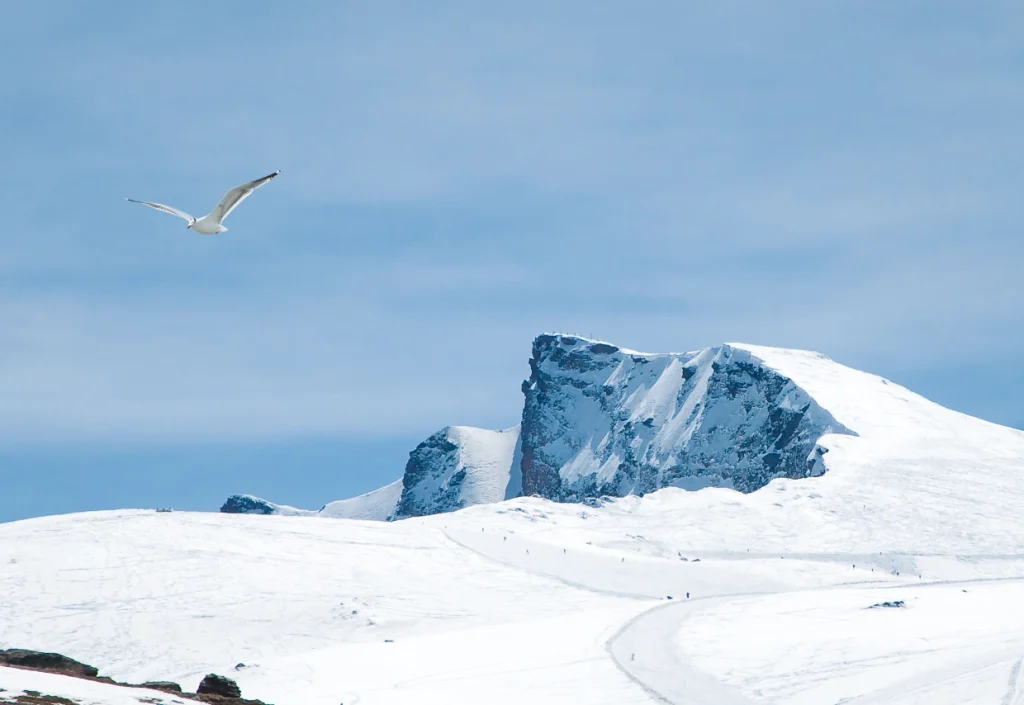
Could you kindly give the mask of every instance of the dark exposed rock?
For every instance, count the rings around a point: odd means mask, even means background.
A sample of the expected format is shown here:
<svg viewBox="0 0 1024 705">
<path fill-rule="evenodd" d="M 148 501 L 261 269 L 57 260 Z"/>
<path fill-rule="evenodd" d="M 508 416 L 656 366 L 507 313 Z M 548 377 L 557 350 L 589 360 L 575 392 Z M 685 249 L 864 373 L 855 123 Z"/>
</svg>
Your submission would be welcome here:
<svg viewBox="0 0 1024 705">
<path fill-rule="evenodd" d="M 276 513 L 273 505 L 261 499 L 247 495 L 231 495 L 220 508 L 220 512 L 225 513 L 253 514 L 268 515 Z"/>
<path fill-rule="evenodd" d="M 215 674 L 208 674 L 202 680 L 196 692 L 200 695 L 206 694 L 230 698 L 241 698 L 241 691 L 236 682 L 231 679 Z"/>
<path fill-rule="evenodd" d="M 74 701 L 64 697 L 42 694 L 37 691 L 29 690 L 20 695 L 7 695 L 0 691 L 0 705 L 80 705 Z"/>
<path fill-rule="evenodd" d="M 403 481 L 403 493 L 396 513 L 403 517 L 411 517 L 455 510 L 461 508 L 460 495 L 461 484 L 465 479 L 465 473 L 456 471 L 458 460 L 455 454 L 459 447 L 449 439 L 450 428 L 446 427 L 432 435 L 416 447 L 410 454 L 405 470 Z M 435 474 L 444 478 L 433 491 L 426 493 L 419 491 L 420 486 L 431 482 Z"/>
<path fill-rule="evenodd" d="M 139 685 L 139 687 L 148 689 L 164 691 L 170 693 L 183 693 L 181 686 L 178 683 L 166 681 L 149 681 Z"/>
<path fill-rule="evenodd" d="M 801 478 L 819 475 L 827 470 L 816 442 L 825 433 L 850 433 L 801 388 L 742 348 L 727 345 L 685 354 L 645 355 L 618 350 L 612 351 L 586 340 L 567 336 L 540 335 L 534 342 L 530 377 L 523 386 L 525 399 L 521 428 L 521 472 L 523 493 L 571 503 L 602 495 L 645 494 L 671 485 L 694 490 L 706 486 L 727 486 L 745 493 L 755 491 L 776 477 Z"/>
<path fill-rule="evenodd" d="M 4 665 L 77 677 L 93 678 L 98 675 L 98 669 L 57 653 L 43 652 L 21 649 L 0 650 L 0 664 Z"/>
<path fill-rule="evenodd" d="M 213 705 L 269 705 L 261 701 L 242 698 L 240 688 L 233 680 L 214 674 L 206 675 L 195 694 L 184 692 L 179 684 L 167 681 L 152 681 L 139 684 L 124 683 L 105 676 L 99 676 L 97 668 L 76 661 L 58 653 L 42 652 L 20 649 L 0 650 L 0 665 L 58 674 L 128 688 L 141 688 L 165 692 L 187 700 L 204 702 Z M 78 705 L 74 700 L 27 690 L 24 696 L 7 696 L 0 690 L 0 705 Z M 141 702 L 155 702 L 141 697 Z"/>
</svg>

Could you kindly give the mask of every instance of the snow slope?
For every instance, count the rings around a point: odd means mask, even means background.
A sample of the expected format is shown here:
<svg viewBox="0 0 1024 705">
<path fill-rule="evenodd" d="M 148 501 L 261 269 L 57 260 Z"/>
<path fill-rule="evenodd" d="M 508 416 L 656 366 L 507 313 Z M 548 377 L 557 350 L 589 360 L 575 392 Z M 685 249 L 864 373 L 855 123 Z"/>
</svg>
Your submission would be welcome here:
<svg viewBox="0 0 1024 705">
<path fill-rule="evenodd" d="M 899 553 L 907 539 L 887 530 L 860 540 L 799 524 L 806 516 L 789 504 L 753 512 L 732 505 L 759 497 L 723 489 L 671 490 L 584 506 L 524 498 L 400 522 L 318 521 L 295 517 L 125 511 L 51 517 L 0 525 L 0 646 L 60 651 L 122 681 L 174 680 L 191 690 L 206 672 L 226 673 L 237 679 L 245 695 L 280 705 L 291 703 L 646 703 L 825 702 L 960 703 L 965 689 L 1005 695 L 1021 628 L 1013 596 L 1024 594 L 1024 554 L 992 554 L 990 542 L 969 545 L 984 532 L 1012 520 L 1020 536 L 1020 515 L 998 516 L 1000 503 L 991 504 L 977 535 L 951 538 L 957 552 Z M 757 545 L 745 541 L 759 529 L 739 523 L 766 518 L 778 528 L 785 514 L 792 523 L 786 535 L 770 529 Z M 819 533 L 815 552 L 787 545 L 804 530 Z M 905 600 L 906 609 L 867 609 L 884 600 Z M 947 690 L 939 681 L 962 673 L 964 688 Z M 847 502 L 841 509 L 853 520 L 863 509 Z M 709 507 L 694 520 L 695 498 Z M 914 699 L 922 686 L 932 699 Z M 898 496 L 903 486 L 879 492 Z M 0 671 L 0 688 L 11 688 Z"/>
<path fill-rule="evenodd" d="M 318 514 L 323 517 L 342 519 L 387 520 L 395 516 L 402 493 L 403 485 L 400 479 L 378 489 L 353 498 L 331 502 L 321 509 Z"/>
<path fill-rule="evenodd" d="M 196 701 L 188 700 L 160 691 L 138 688 L 130 688 L 55 674 L 0 666 L 0 703 L 12 701 L 28 691 L 65 698 L 87 705 L 138 705 L 143 702 L 152 705 L 193 705 Z"/>
</svg>

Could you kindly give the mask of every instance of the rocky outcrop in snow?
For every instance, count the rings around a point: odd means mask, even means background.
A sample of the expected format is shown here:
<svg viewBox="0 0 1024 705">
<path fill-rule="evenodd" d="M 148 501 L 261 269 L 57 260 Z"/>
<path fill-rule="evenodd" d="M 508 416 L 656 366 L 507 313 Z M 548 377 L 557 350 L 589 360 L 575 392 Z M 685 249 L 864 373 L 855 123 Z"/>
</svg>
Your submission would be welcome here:
<svg viewBox="0 0 1024 705">
<path fill-rule="evenodd" d="M 644 494 L 667 486 L 695 489 L 707 486 L 727 486 L 747 493 L 758 489 L 777 477 L 800 478 L 825 472 L 815 442 L 825 433 L 851 433 L 797 385 L 744 350 L 727 345 L 682 354 L 645 354 L 571 336 L 542 335 L 534 341 L 530 379 L 523 383 L 525 398 L 522 425 L 522 492 L 563 502 L 604 495 Z"/>
<path fill-rule="evenodd" d="M 268 515 L 301 516 L 320 516 L 328 518 L 360 519 L 386 521 L 395 518 L 398 502 L 402 493 L 402 479 L 384 487 L 356 497 L 332 502 L 322 507 L 319 511 L 305 510 L 286 505 L 279 505 L 251 495 L 231 495 L 220 508 L 221 513 L 238 513 Z"/>
<path fill-rule="evenodd" d="M 220 512 L 227 513 L 270 515 L 287 515 L 291 516 L 302 515 L 314 515 L 319 512 L 299 509 L 285 505 L 279 505 L 251 495 L 231 495 L 220 508 Z"/>
<path fill-rule="evenodd" d="M 396 516 L 402 518 L 452 511 L 476 504 L 497 502 L 505 499 L 514 454 L 519 435 L 519 427 L 501 431 L 494 431 L 462 426 L 453 426 L 441 430 L 431 436 L 410 453 L 403 480 L 403 489 Z"/>
</svg>

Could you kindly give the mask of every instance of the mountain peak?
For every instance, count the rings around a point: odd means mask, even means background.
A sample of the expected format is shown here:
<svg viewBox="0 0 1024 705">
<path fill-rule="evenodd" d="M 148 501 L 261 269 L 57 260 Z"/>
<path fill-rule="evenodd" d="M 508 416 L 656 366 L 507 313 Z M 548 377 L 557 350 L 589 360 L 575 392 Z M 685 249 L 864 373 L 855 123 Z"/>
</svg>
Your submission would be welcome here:
<svg viewBox="0 0 1024 705">
<path fill-rule="evenodd" d="M 529 378 L 522 383 L 524 399 L 520 425 L 500 432 L 466 426 L 445 426 L 411 451 L 402 479 L 369 495 L 326 505 L 321 516 L 395 519 L 439 513 L 531 494 L 564 503 L 604 496 L 643 495 L 669 486 L 692 491 L 714 486 L 752 494 L 774 480 L 799 480 L 835 472 L 879 472 L 881 467 L 897 467 L 903 455 L 911 451 L 972 462 L 1002 447 L 1024 445 L 1024 435 L 944 408 L 880 377 L 849 368 L 817 352 L 731 343 L 683 353 L 645 353 L 573 334 L 545 333 L 533 339 Z M 247 496 L 230 499 L 223 511 L 299 514 L 304 512 Z"/>
<path fill-rule="evenodd" d="M 546 335 L 534 340 L 530 379 L 524 383 L 522 491 L 567 502 L 600 495 L 643 494 L 669 485 L 693 490 L 706 486 L 724 486 L 750 493 L 776 477 L 803 478 L 825 472 L 815 442 L 825 434 L 852 433 L 791 380 L 764 364 L 749 351 L 734 345 L 722 345 L 693 352 L 648 354 L 574 336 Z"/>
</svg>

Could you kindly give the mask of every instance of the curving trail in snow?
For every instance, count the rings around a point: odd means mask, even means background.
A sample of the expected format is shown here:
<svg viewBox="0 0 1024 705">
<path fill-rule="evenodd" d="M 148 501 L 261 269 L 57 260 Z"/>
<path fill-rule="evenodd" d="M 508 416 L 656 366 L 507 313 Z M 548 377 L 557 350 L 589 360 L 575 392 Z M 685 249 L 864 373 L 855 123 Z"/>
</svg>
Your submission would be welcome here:
<svg viewBox="0 0 1024 705">
<path fill-rule="evenodd" d="M 754 701 L 711 675 L 700 670 L 678 653 L 675 642 L 688 615 L 694 610 L 720 599 L 709 599 L 663 605 L 649 610 L 627 622 L 608 642 L 606 647 L 611 657 L 622 672 L 643 688 L 652 698 L 668 705 L 754 705 Z"/>
<path fill-rule="evenodd" d="M 1024 589 L 1024 580 L 1012 578 L 1000 580 L 937 581 L 903 586 L 899 590 L 909 601 L 909 608 L 883 608 L 866 615 L 863 606 L 857 609 L 866 621 L 889 622 L 890 634 L 864 633 L 873 653 L 865 657 L 857 653 L 856 636 L 844 632 L 842 615 L 851 596 L 865 606 L 881 592 L 892 592 L 894 587 L 831 588 L 784 595 L 792 603 L 811 603 L 810 613 L 820 609 L 833 614 L 830 630 L 799 630 L 800 614 L 789 613 L 790 605 L 777 612 L 779 595 L 715 598 L 658 606 L 631 619 L 608 641 L 607 650 L 621 670 L 658 701 L 670 705 L 753 705 L 759 702 L 805 703 L 840 702 L 846 705 L 962 705 L 969 703 L 1011 705 L 1024 704 L 1024 678 L 1021 674 L 1024 649 L 1024 621 L 1012 607 Z M 691 647 L 710 635 L 707 627 L 694 629 L 694 622 L 717 610 L 735 625 L 734 634 L 723 634 L 722 621 L 711 620 L 711 631 L 722 636 L 731 651 L 712 673 L 700 667 L 715 660 L 690 658 L 689 651 L 702 651 Z M 784 639 L 764 639 L 765 624 L 781 614 L 784 619 L 771 625 L 795 629 L 803 650 L 792 667 L 776 651 L 788 649 Z M 960 598 L 963 615 L 949 613 L 949 600 Z M 743 652 L 742 634 L 762 643 Z M 774 693 L 759 684 L 781 681 Z M 729 677 L 749 670 L 748 677 Z M 909 609 L 921 612 L 909 618 Z M 820 614 L 812 619 L 820 624 Z"/>
<path fill-rule="evenodd" d="M 1022 679 L 1022 663 L 1024 663 L 1024 656 L 1016 659 L 1010 673 L 1007 691 L 1000 705 L 1024 705 L 1024 679 Z"/>
<path fill-rule="evenodd" d="M 790 703 L 842 702 L 846 705 L 938 704 L 991 703 L 999 687 L 999 705 L 1021 705 L 1019 654 L 1024 653 L 1024 618 L 1007 618 L 1023 590 L 1021 556 L 948 557 L 944 570 L 942 557 L 887 555 L 882 562 L 897 566 L 928 565 L 932 576 L 954 573 L 951 566 L 995 564 L 1004 574 L 964 579 L 900 577 L 871 570 L 834 572 L 836 559 L 845 560 L 850 556 L 780 556 L 771 561 L 773 581 L 758 580 L 765 556 L 708 556 L 700 563 L 651 560 L 587 543 L 568 550 L 553 542 L 549 532 L 528 535 L 470 531 L 446 528 L 445 535 L 459 546 L 502 565 L 557 580 L 569 586 L 612 596 L 638 599 L 659 597 L 667 584 L 686 584 L 702 595 L 688 600 L 681 592 L 670 602 L 662 601 L 628 619 L 604 645 L 615 665 L 653 700 L 670 705 L 752 705 L 766 701 Z M 711 660 L 693 644 L 713 640 L 724 632 L 717 611 L 735 628 L 722 643 L 727 652 L 746 641 L 760 641 L 761 651 L 749 649 L 752 662 L 771 665 L 753 679 L 734 678 L 731 651 Z M 772 634 L 790 628 L 796 636 L 798 656 L 792 664 L 773 656 L 779 642 Z M 817 627 L 822 623 L 836 623 L 839 637 L 830 644 L 829 631 Z M 790 683 L 773 693 L 754 681 Z M 907 608 L 871 608 L 898 598 Z M 697 626 L 711 615 L 713 628 Z M 824 656 L 814 663 L 817 650 Z"/>
</svg>

